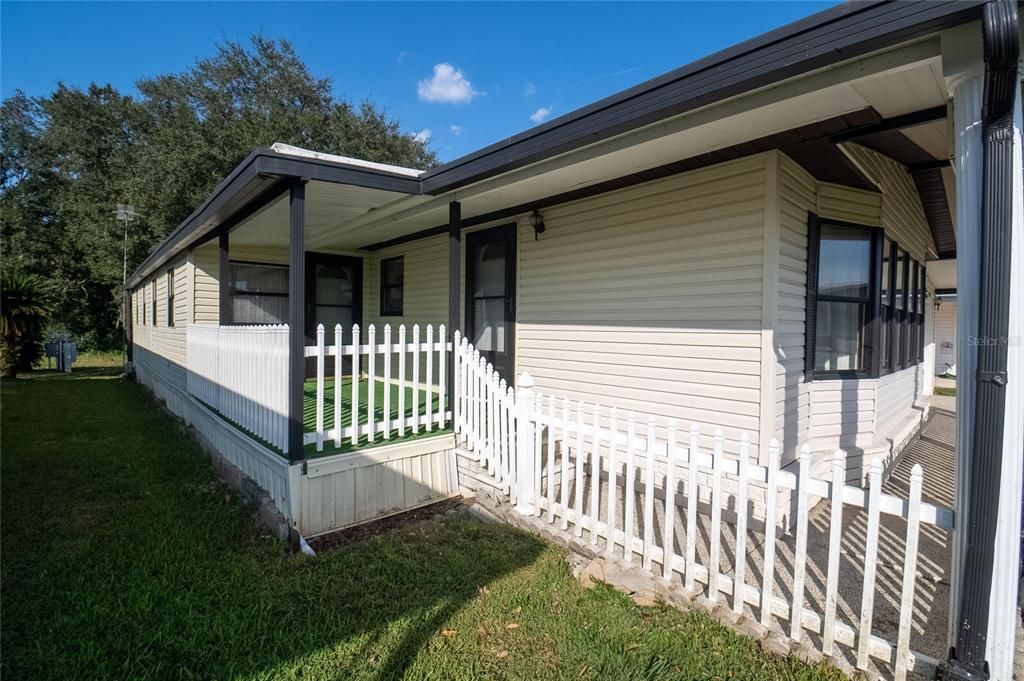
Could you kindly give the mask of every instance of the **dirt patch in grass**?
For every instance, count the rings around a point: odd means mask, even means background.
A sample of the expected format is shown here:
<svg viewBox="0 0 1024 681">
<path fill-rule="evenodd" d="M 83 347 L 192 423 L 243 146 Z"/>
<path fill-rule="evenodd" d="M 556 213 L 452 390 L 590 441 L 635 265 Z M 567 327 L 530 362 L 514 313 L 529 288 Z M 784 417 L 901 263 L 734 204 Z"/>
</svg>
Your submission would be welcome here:
<svg viewBox="0 0 1024 681">
<path fill-rule="evenodd" d="M 460 497 L 446 500 L 384 518 L 309 539 L 308 543 L 318 553 L 329 552 L 382 534 L 398 528 L 406 528 L 431 518 L 462 508 L 466 505 Z"/>
</svg>

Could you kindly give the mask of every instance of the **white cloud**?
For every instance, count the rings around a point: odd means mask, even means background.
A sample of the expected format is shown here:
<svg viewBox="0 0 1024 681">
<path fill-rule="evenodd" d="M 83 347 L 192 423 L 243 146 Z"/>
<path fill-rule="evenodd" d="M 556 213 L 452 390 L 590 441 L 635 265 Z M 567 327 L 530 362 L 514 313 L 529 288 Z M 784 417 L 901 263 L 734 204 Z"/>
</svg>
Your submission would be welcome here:
<svg viewBox="0 0 1024 681">
<path fill-rule="evenodd" d="M 540 107 L 529 117 L 532 122 L 536 124 L 540 124 L 550 118 L 552 111 L 550 107 Z"/>
<path fill-rule="evenodd" d="M 425 144 L 429 142 L 432 136 L 432 131 L 429 129 L 423 129 L 417 132 L 411 134 L 412 138 L 417 141 Z"/>
<path fill-rule="evenodd" d="M 403 50 L 398 53 L 395 59 L 396 62 L 400 64 L 403 63 L 408 55 L 408 52 Z"/>
<path fill-rule="evenodd" d="M 485 94 L 474 90 L 471 83 L 465 76 L 462 71 L 447 63 L 439 63 L 433 67 L 433 77 L 418 82 L 417 92 L 420 99 L 424 101 L 461 104 L 470 102 L 475 96 Z"/>
<path fill-rule="evenodd" d="M 526 82 L 524 88 L 524 96 L 528 97 L 536 93 L 536 86 L 531 82 Z"/>
<path fill-rule="evenodd" d="M 450 132 L 456 136 L 460 136 L 462 134 L 463 130 L 462 126 L 452 124 L 450 127 Z"/>
</svg>

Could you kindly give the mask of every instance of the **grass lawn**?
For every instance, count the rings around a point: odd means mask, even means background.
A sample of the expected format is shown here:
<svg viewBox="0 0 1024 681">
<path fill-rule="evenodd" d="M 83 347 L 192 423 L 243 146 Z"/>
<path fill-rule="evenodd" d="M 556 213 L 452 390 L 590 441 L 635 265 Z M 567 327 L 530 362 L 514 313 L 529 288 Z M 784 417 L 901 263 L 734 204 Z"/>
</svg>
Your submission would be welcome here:
<svg viewBox="0 0 1024 681">
<path fill-rule="evenodd" d="M 934 387 L 934 394 L 942 396 L 956 397 L 956 387 Z"/>
<path fill-rule="evenodd" d="M 291 555 L 253 522 L 252 512 L 215 478 L 211 464 L 172 419 L 160 411 L 142 387 L 116 377 L 115 369 L 86 368 L 67 376 L 47 372 L 1 384 L 0 503 L 2 608 L 0 676 L 6 679 L 551 679 L 840 679 L 838 672 L 764 655 L 754 643 L 728 632 L 704 615 L 663 608 L 642 609 L 610 589 L 583 590 L 572 579 L 560 549 L 509 527 L 479 522 L 458 514 L 427 519 L 313 558 Z"/>
</svg>

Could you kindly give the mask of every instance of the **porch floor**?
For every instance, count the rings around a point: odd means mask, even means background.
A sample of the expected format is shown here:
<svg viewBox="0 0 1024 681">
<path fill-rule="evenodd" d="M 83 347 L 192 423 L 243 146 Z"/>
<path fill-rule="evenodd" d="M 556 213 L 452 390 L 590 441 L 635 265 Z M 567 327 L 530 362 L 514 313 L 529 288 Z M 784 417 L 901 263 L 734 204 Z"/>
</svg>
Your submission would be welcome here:
<svg viewBox="0 0 1024 681">
<path fill-rule="evenodd" d="M 343 439 L 340 447 L 335 447 L 333 439 L 325 438 L 322 451 L 317 451 L 315 442 L 304 447 L 305 458 L 311 458 L 335 455 L 370 448 L 407 442 L 452 432 L 452 427 L 440 427 L 435 423 L 432 430 L 427 430 L 424 423 L 420 424 L 418 434 L 412 431 L 409 422 L 414 412 L 413 390 L 406 384 L 404 402 L 405 434 L 401 437 L 395 429 L 385 441 L 381 433 L 376 434 L 372 443 L 363 435 L 355 446 L 350 439 Z M 384 390 L 390 390 L 389 417 L 393 421 L 399 417 L 399 385 L 393 384 L 386 386 L 382 380 L 376 380 L 374 418 L 378 423 L 384 420 Z M 316 431 L 316 379 L 306 381 L 304 388 L 304 429 L 307 434 Z M 334 380 L 326 380 L 324 390 L 324 422 L 325 432 L 334 426 Z M 352 403 L 352 376 L 347 376 L 343 378 L 341 405 L 342 423 L 347 426 L 350 422 Z M 359 382 L 359 425 L 365 425 L 368 419 L 367 406 L 368 402 L 369 380 L 362 377 Z M 436 389 L 431 392 L 432 412 L 438 412 L 439 398 Z M 420 411 L 427 402 L 422 385 L 418 392 Z M 445 409 L 449 408 L 446 395 Z"/>
</svg>

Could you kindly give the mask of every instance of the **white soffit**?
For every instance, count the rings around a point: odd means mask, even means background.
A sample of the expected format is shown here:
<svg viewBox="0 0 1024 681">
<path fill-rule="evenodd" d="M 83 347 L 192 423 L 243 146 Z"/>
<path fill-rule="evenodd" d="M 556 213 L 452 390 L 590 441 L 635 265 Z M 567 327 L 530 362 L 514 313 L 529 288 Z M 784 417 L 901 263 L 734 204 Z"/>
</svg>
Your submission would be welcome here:
<svg viewBox="0 0 1024 681">
<path fill-rule="evenodd" d="M 945 259 L 943 260 L 930 261 L 926 263 L 926 269 L 927 277 L 934 287 L 938 289 L 955 289 L 957 286 L 957 274 L 956 259 Z"/>
</svg>

